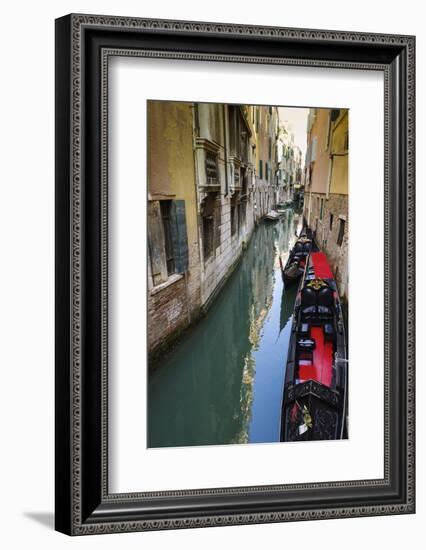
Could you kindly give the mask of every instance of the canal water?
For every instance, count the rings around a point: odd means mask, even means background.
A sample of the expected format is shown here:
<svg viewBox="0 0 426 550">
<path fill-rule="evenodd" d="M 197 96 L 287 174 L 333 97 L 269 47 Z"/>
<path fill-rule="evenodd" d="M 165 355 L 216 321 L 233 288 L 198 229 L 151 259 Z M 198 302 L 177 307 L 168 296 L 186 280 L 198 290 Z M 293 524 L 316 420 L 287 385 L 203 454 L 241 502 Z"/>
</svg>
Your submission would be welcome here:
<svg viewBox="0 0 426 550">
<path fill-rule="evenodd" d="M 289 208 L 277 223 L 262 222 L 256 229 L 246 251 L 234 272 L 204 318 L 186 334 L 184 338 L 156 371 L 148 376 L 148 447 L 159 447 L 278 442 L 280 433 L 280 409 L 293 310 L 297 284 L 287 291 L 283 287 L 279 263 L 279 254 L 284 262 L 293 243 L 299 217 Z"/>
</svg>

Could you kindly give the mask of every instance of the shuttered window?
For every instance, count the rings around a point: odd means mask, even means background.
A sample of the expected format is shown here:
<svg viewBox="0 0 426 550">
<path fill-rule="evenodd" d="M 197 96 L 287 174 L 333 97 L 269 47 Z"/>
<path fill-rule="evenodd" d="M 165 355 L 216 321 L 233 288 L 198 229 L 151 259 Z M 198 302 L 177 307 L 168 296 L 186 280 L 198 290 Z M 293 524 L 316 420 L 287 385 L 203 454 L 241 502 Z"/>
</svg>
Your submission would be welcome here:
<svg viewBox="0 0 426 550">
<path fill-rule="evenodd" d="M 185 200 L 173 200 L 172 203 L 171 213 L 172 221 L 172 238 L 174 255 L 175 271 L 177 273 L 183 273 L 187 271 L 189 262 L 188 253 L 187 229 L 186 225 Z"/>
<path fill-rule="evenodd" d="M 160 202 L 160 207 L 163 226 L 164 231 L 165 251 L 165 256 L 168 276 L 169 275 L 173 274 L 175 271 L 174 250 L 172 236 L 172 229 L 171 210 L 172 200 L 165 200 Z"/>
<path fill-rule="evenodd" d="M 148 236 L 149 256 L 151 268 L 152 281 L 154 286 L 158 285 L 166 281 L 168 277 L 167 268 L 165 249 L 165 239 L 160 206 L 159 201 L 148 201 Z"/>
<path fill-rule="evenodd" d="M 186 221 L 185 210 L 185 201 L 181 200 L 167 200 L 163 201 L 148 201 L 148 239 L 152 277 L 154 286 L 158 285 L 167 281 L 168 277 L 175 273 L 184 273 L 188 268 L 188 251 Z"/>
</svg>

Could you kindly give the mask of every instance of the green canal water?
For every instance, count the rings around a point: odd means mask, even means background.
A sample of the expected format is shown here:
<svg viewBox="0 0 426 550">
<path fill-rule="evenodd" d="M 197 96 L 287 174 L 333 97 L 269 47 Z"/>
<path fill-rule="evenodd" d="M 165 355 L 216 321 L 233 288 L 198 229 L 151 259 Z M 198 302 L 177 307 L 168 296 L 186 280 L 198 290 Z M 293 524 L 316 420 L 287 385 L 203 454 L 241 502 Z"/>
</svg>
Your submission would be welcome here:
<svg viewBox="0 0 426 550">
<path fill-rule="evenodd" d="M 287 291 L 283 288 L 278 258 L 280 253 L 284 262 L 294 239 L 297 217 L 292 210 L 287 210 L 283 218 L 274 224 L 263 222 L 256 228 L 248 248 L 234 272 L 204 318 L 192 328 L 156 371 L 148 376 L 148 447 L 161 447 L 239 443 L 262 443 L 279 441 L 281 402 L 292 315 L 296 291 L 295 286 Z"/>
</svg>

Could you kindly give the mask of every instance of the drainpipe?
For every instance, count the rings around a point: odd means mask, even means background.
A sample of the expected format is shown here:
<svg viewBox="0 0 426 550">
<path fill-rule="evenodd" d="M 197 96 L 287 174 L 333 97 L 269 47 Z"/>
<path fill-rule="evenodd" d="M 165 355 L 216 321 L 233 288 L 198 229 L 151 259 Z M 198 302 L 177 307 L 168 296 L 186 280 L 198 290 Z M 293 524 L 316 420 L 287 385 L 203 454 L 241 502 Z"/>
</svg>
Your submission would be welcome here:
<svg viewBox="0 0 426 550">
<path fill-rule="evenodd" d="M 227 108 L 226 104 L 222 104 L 223 110 L 223 121 L 224 143 L 224 151 L 225 173 L 225 197 L 227 197 L 229 192 L 228 171 L 228 153 L 227 146 L 228 148 L 227 139 Z"/>
</svg>

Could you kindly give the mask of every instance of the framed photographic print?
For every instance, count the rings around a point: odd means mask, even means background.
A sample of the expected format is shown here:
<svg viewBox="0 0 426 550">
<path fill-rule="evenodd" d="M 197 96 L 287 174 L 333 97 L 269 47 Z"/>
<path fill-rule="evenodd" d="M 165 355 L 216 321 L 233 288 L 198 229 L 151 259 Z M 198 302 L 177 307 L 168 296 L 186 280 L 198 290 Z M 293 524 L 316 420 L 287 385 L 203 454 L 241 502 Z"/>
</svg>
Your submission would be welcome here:
<svg viewBox="0 0 426 550">
<path fill-rule="evenodd" d="M 414 240 L 415 38 L 405 36 L 72 14 L 56 20 L 56 529 L 69 535 L 414 513 Z"/>
</svg>

